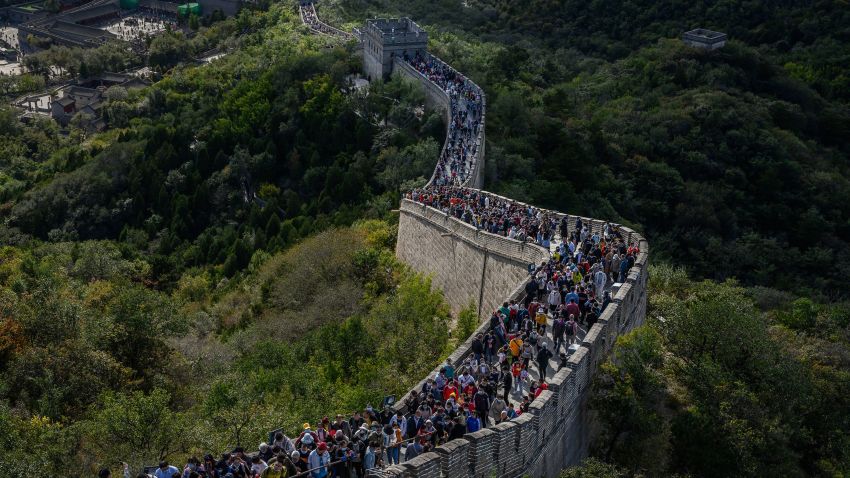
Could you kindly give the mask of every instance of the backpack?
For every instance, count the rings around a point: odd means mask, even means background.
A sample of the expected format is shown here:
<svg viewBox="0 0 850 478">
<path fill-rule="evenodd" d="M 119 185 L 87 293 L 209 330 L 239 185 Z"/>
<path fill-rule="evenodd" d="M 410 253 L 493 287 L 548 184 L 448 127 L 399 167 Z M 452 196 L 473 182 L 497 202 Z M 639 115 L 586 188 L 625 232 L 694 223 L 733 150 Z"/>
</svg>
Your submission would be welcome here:
<svg viewBox="0 0 850 478">
<path fill-rule="evenodd" d="M 366 450 L 367 445 L 365 441 L 366 440 L 356 439 L 352 442 L 351 448 L 355 454 L 352 461 L 360 461 L 364 455 Z"/>
</svg>

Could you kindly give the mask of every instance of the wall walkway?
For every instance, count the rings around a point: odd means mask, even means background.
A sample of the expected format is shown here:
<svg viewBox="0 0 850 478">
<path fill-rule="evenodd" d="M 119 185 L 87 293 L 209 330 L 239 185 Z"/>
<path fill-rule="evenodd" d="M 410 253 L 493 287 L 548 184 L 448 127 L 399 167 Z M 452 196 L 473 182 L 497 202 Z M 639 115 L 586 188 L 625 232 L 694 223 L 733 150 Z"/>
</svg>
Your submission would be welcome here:
<svg viewBox="0 0 850 478">
<path fill-rule="evenodd" d="M 646 312 L 646 294 L 649 245 L 641 235 L 631 229 L 615 224 L 627 243 L 636 243 L 641 250 L 624 283 L 615 285 L 612 302 L 605 308 L 600 318 L 586 334 L 580 346 L 569 358 L 568 366 L 558 371 L 548 382 L 549 390 L 543 392 L 531 403 L 530 412 L 510 421 L 469 434 L 404 463 L 375 471 L 373 476 L 446 478 L 467 477 L 556 477 L 564 467 L 576 464 L 587 454 L 590 419 L 586 404 L 592 377 L 618 337 L 643 323 Z M 523 300 L 529 265 L 549 259 L 549 251 L 531 243 L 525 243 L 479 230 L 438 210 L 404 199 L 401 205 L 396 256 L 415 269 L 433 275 L 433 284 L 443 290 L 454 312 L 473 302 L 482 318 L 486 318 L 504 301 L 510 299 Z M 446 92 L 402 60 L 396 59 L 393 66 L 399 73 L 422 83 L 431 107 L 443 107 L 449 115 L 450 101 Z M 484 131 L 482 118 L 479 153 L 472 173 L 464 183 L 465 187 L 480 187 L 484 160 Z M 449 356 L 455 364 L 461 363 L 471 352 L 471 337 Z M 601 232 L 606 221 L 581 218 L 595 232 Z M 551 211 L 547 212 L 559 219 L 566 217 L 571 228 L 577 217 Z M 489 325 L 485 320 L 476 332 L 486 332 Z M 426 377 L 413 390 L 419 392 Z M 396 407 L 404 408 L 400 400 Z"/>
<path fill-rule="evenodd" d="M 618 336 L 643 323 L 646 310 L 646 288 L 649 245 L 643 237 L 629 228 L 616 225 L 627 243 L 637 243 L 641 251 L 625 282 L 616 286 L 612 302 L 605 309 L 600 319 L 586 334 L 580 347 L 569 359 L 569 366 L 560 370 L 548 381 L 549 387 L 532 402 L 530 412 L 510 421 L 466 435 L 412 460 L 383 470 L 379 476 L 432 477 L 556 477 L 563 468 L 577 464 L 587 455 L 590 425 L 586 402 L 593 375 Z M 433 208 L 405 199 L 401 203 L 396 255 L 416 270 L 433 276 L 433 285 L 443 290 L 454 313 L 471 303 L 477 307 L 479 318 L 485 319 L 507 299 L 524 299 L 524 285 L 529 276 L 528 266 L 549 260 L 549 251 L 534 244 L 487 233 Z M 393 67 L 403 75 L 421 82 L 431 105 L 446 108 L 448 118 L 449 97 L 442 89 L 403 61 L 396 59 Z M 465 181 L 468 187 L 479 187 L 484 163 L 484 130 L 482 121 L 479 152 L 473 174 Z M 471 337 L 450 356 L 453 363 L 461 363 L 471 352 Z M 601 232 L 606 221 L 581 218 L 595 232 Z M 543 211 L 559 219 L 566 217 L 571 229 L 576 217 L 553 211 Z M 475 334 L 488 331 L 489 323 L 485 320 Z M 420 390 L 427 376 L 413 390 Z"/>
<path fill-rule="evenodd" d="M 577 464 L 587 455 L 590 425 L 586 402 L 593 375 L 619 336 L 642 324 L 646 313 L 646 288 L 649 245 L 643 237 L 628 228 L 619 226 L 624 239 L 638 244 L 641 251 L 625 282 L 616 286 L 612 301 L 586 335 L 577 351 L 570 356 L 568 365 L 548 380 L 549 390 L 542 393 L 531 403 L 530 412 L 510 421 L 470 434 L 439 447 L 433 452 L 384 470 L 380 476 L 431 477 L 556 477 L 563 468 Z M 523 265 L 548 259 L 549 253 L 540 247 L 480 231 L 439 211 L 405 199 L 401 207 L 397 255 L 405 262 L 433 274 L 435 285 L 441 285 L 452 307 L 462 306 L 479 291 L 481 316 L 488 316 L 504 299 L 524 299 L 524 284 L 529 274 Z M 471 337 L 450 356 L 453 363 L 461 363 L 471 352 Z M 595 232 L 601 231 L 606 222 L 587 218 L 582 219 Z M 495 270 L 501 268 L 503 277 L 497 280 L 485 274 L 488 266 Z M 488 330 L 490 324 L 486 320 L 473 335 Z M 570 225 L 575 223 L 575 216 L 567 216 Z M 426 378 L 413 389 L 419 391 Z M 512 284 L 506 277 L 516 278 Z M 430 376 L 437 374 L 438 366 Z M 480 277 L 475 273 L 484 270 Z"/>
</svg>

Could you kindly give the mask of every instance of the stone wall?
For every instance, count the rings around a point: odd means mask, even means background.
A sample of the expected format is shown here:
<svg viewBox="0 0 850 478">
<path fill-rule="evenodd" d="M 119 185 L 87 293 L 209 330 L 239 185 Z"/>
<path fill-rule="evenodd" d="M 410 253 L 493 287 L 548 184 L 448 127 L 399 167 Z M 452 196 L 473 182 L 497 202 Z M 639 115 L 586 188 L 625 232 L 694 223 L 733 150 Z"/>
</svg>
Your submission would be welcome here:
<svg viewBox="0 0 850 478">
<path fill-rule="evenodd" d="M 426 108 L 446 111 L 448 116 L 449 104 L 450 100 L 446 92 L 437 85 L 426 78 L 422 74 L 401 58 L 395 57 L 393 63 L 393 72 L 413 81 L 421 83 L 423 87 L 426 97 Z"/>
<path fill-rule="evenodd" d="M 446 129 L 451 121 L 450 100 L 446 92 L 415 69 L 401 58 L 396 57 L 393 62 L 393 72 L 412 80 L 421 83 L 424 89 L 426 97 L 426 107 L 437 110 L 444 110 Z M 483 184 L 483 179 L 486 137 L 485 136 L 486 114 L 486 96 L 481 89 L 482 106 L 481 127 L 477 141 L 477 153 L 471 173 L 464 187 L 480 188 Z M 444 141 L 443 149 L 445 149 L 448 137 Z M 436 62 L 443 62 L 432 55 Z M 433 173 L 428 184 L 434 180 Z"/>
<path fill-rule="evenodd" d="M 567 367 L 560 370 L 548 381 L 549 390 L 542 392 L 531 404 L 530 411 L 510 421 L 456 439 L 402 464 L 375 471 L 372 476 L 444 478 L 479 477 L 556 477 L 563 468 L 577 464 L 587 455 L 590 424 L 587 402 L 592 378 L 619 336 L 642 324 L 646 315 L 649 245 L 642 236 L 629 228 L 614 224 L 628 243 L 637 243 L 641 251 L 625 282 L 614 286 L 613 298 L 598 320 L 585 336 L 579 348 L 570 356 Z M 453 311 L 457 312 L 471 302 L 475 304 L 480 318 L 486 319 L 501 302 L 509 299 L 524 300 L 524 285 L 528 277 L 528 265 L 548 259 L 549 251 L 537 246 L 484 232 L 432 208 L 404 199 L 401 204 L 396 256 L 414 269 L 432 276 L 434 286 L 442 289 Z M 394 57 L 392 70 L 423 84 L 429 108 L 442 108 L 449 114 L 449 98 L 440 88 L 400 59 Z M 480 188 L 484 157 L 484 123 L 482 119 L 478 153 L 472 174 L 464 186 Z M 472 337 L 489 329 L 488 321 L 484 319 L 477 330 L 449 356 L 455 364 L 460 363 L 471 353 Z M 601 232 L 607 222 L 583 217 L 581 221 L 595 232 Z M 577 217 L 553 211 L 546 211 L 559 219 L 566 218 L 571 232 Z M 412 390 L 418 392 L 428 377 L 424 377 Z M 404 405 L 401 400 L 395 406 L 403 411 Z M 428 376 L 434 376 L 439 369 L 439 365 Z"/>
<path fill-rule="evenodd" d="M 588 454 L 590 424 L 586 401 L 592 377 L 618 336 L 643 323 L 646 311 L 646 288 L 649 245 L 639 233 L 614 223 L 626 241 L 638 243 L 641 251 L 625 282 L 617 286 L 613 299 L 569 361 L 569 367 L 558 372 L 549 382 L 550 390 L 542 393 L 532 404 L 531 412 L 507 423 L 471 434 L 437 448 L 436 452 L 385 470 L 387 476 L 434 477 L 512 477 L 517 476 L 556 477 L 563 468 L 577 464 Z M 417 271 L 431 275 L 433 286 L 442 290 L 455 313 L 470 303 L 475 305 L 480 319 L 486 319 L 504 301 L 510 299 L 523 300 L 529 265 L 549 259 L 549 251 L 530 243 L 525 243 L 481 231 L 436 209 L 405 199 L 401 203 L 396 256 Z M 448 98 L 443 91 L 404 62 L 395 61 L 395 70 L 408 77 L 422 81 L 432 107 L 448 104 Z M 449 356 L 454 363 L 461 363 L 471 352 L 471 337 Z M 594 232 L 601 232 L 606 222 L 581 216 L 582 221 Z M 554 211 L 545 211 L 559 219 L 566 218 L 571 232 L 578 217 Z M 488 329 L 488 320 L 483 320 L 475 335 Z M 420 390 L 427 376 L 413 390 Z M 435 376 L 438 367 L 428 376 Z"/>
<path fill-rule="evenodd" d="M 469 434 L 464 439 L 454 440 L 419 458 L 384 471 L 386 476 L 433 477 L 517 477 L 526 475 L 536 477 L 556 477 L 563 468 L 577 464 L 587 455 L 590 428 L 587 398 L 593 375 L 619 336 L 642 324 L 646 313 L 646 288 L 649 245 L 644 238 L 629 228 L 614 224 L 629 242 L 638 243 L 641 251 L 625 282 L 617 287 L 612 301 L 585 337 L 580 348 L 569 358 L 569 366 L 557 372 L 549 382 L 549 390 L 542 393 L 532 403 L 530 412 L 507 423 Z M 487 317 L 498 304 L 509 298 L 524 299 L 524 284 L 528 276 L 527 265 L 548 258 L 548 251 L 536 246 L 480 231 L 437 210 L 405 199 L 401 204 L 397 256 L 418 271 L 433 274 L 435 286 L 443 289 L 453 309 L 461 308 L 479 294 L 480 316 Z M 458 364 L 471 353 L 471 337 L 449 357 Z M 583 217 L 593 231 L 600 231 L 606 222 Z M 567 216 L 571 229 L 576 217 L 552 212 L 560 217 Z M 486 331 L 489 324 L 485 319 L 477 331 Z M 413 389 L 419 391 L 427 376 Z"/>
<path fill-rule="evenodd" d="M 549 382 L 549 390 L 543 392 L 531 403 L 530 412 L 508 422 L 472 433 L 443 445 L 410 461 L 381 470 L 380 476 L 430 477 L 556 477 L 564 467 L 577 464 L 587 455 L 590 424 L 587 401 L 592 378 L 618 336 L 643 323 L 646 311 L 646 288 L 649 245 L 644 238 L 631 229 L 616 224 L 627 243 L 636 242 L 641 251 L 625 282 L 612 288 L 613 298 L 596 324 L 588 331 L 579 349 L 570 356 L 568 367 L 557 372 Z M 431 276 L 433 286 L 443 291 L 454 313 L 473 303 L 482 322 L 473 336 L 488 329 L 488 316 L 503 302 L 510 299 L 522 300 L 530 266 L 549 259 L 549 251 L 534 244 L 521 242 L 481 231 L 436 209 L 406 199 L 401 202 L 396 256 L 414 269 Z M 443 90 L 397 56 L 392 63 L 393 71 L 421 83 L 425 90 L 427 107 L 443 109 L 449 120 L 449 97 Z M 484 158 L 484 116 L 478 142 L 478 155 L 465 187 L 481 187 Z M 449 356 L 454 363 L 461 363 L 471 352 L 471 336 Z M 582 217 L 582 221 L 595 232 L 603 230 L 605 221 Z M 547 211 L 559 219 L 566 217 L 571 231 L 577 217 L 553 211 Z M 428 377 L 424 377 L 413 390 L 418 392 Z M 403 402 L 399 401 L 395 407 L 403 409 Z M 438 366 L 429 376 L 437 374 Z"/>
<path fill-rule="evenodd" d="M 471 303 L 475 306 L 480 318 L 485 319 L 506 300 L 520 292 L 528 276 L 529 264 L 537 264 L 548 259 L 548 251 L 533 244 L 519 242 L 478 230 L 437 210 L 405 199 L 400 206 L 399 234 L 396 250 L 397 257 L 417 271 L 431 275 L 433 286 L 443 291 L 454 314 Z"/>
<path fill-rule="evenodd" d="M 393 70 L 395 59 L 406 55 L 413 56 L 419 53 L 424 53 L 427 47 L 428 35 L 407 17 L 399 19 L 371 19 L 367 21 L 365 26 L 361 33 L 361 39 L 364 55 L 364 72 L 370 80 L 379 80 L 386 79 Z"/>
</svg>

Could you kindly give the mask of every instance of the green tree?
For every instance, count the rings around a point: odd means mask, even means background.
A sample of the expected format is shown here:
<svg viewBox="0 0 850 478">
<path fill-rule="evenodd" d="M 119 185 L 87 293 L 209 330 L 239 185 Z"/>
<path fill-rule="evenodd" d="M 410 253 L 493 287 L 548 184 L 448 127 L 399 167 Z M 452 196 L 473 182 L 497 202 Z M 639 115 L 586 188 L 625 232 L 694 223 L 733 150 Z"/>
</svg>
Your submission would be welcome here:
<svg viewBox="0 0 850 478">
<path fill-rule="evenodd" d="M 628 464 L 631 470 L 653 470 L 653 474 L 663 474 L 667 464 L 669 432 L 664 421 L 659 413 L 658 404 L 664 402 L 666 394 L 664 379 L 662 375 L 663 351 L 660 334 L 648 327 L 642 327 L 618 338 L 612 356 L 604 363 L 595 379 L 595 396 L 591 406 L 599 415 L 600 421 L 605 424 L 604 431 L 598 438 L 595 446 L 602 457 L 607 461 Z"/>
<path fill-rule="evenodd" d="M 476 307 L 474 303 L 470 303 L 469 305 L 460 311 L 457 318 L 457 322 L 453 332 L 456 344 L 461 344 L 469 338 L 478 327 L 479 321 Z"/>
<path fill-rule="evenodd" d="M 207 395 L 203 405 L 203 414 L 220 430 L 226 430 L 226 443 L 232 443 L 238 446 L 244 446 L 246 430 L 253 430 L 259 417 L 260 406 L 253 398 L 252 391 L 245 388 L 245 381 L 235 376 L 229 376 L 216 381 Z"/>
<path fill-rule="evenodd" d="M 167 69 L 186 59 L 190 54 L 187 43 L 182 35 L 174 33 L 165 33 L 154 37 L 148 49 L 148 62 L 149 66 Z"/>
<path fill-rule="evenodd" d="M 107 393 L 102 396 L 90 419 L 85 424 L 87 438 L 105 458 L 104 462 L 128 462 L 134 470 L 144 465 L 157 462 L 182 448 L 191 437 L 186 432 L 186 417 L 179 413 L 173 412 L 170 407 L 170 395 L 165 390 L 155 389 L 149 394 L 138 391 L 130 393 Z"/>
<path fill-rule="evenodd" d="M 624 470 L 614 465 L 606 463 L 592 457 L 584 460 L 580 466 L 571 467 L 561 472 L 560 478 L 625 478 L 631 475 Z M 643 475 L 637 474 L 632 476 L 638 477 Z"/>
</svg>

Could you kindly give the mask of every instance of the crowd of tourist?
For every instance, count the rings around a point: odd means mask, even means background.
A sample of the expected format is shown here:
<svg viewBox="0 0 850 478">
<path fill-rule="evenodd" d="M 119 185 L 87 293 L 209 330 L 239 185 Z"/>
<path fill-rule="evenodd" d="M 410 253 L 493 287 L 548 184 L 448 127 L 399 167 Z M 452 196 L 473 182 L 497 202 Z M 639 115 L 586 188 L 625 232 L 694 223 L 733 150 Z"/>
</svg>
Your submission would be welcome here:
<svg viewBox="0 0 850 478">
<path fill-rule="evenodd" d="M 478 146 L 477 141 L 482 125 L 482 92 L 474 83 L 444 63 L 426 53 L 418 53 L 414 56 L 405 56 L 405 61 L 447 93 L 450 100 L 450 118 L 445 146 L 442 151 L 435 169 L 433 184 L 440 185 L 463 185 L 472 173 L 477 160 Z"/>
<path fill-rule="evenodd" d="M 120 39 L 128 42 L 139 41 L 144 41 L 155 35 L 163 32 L 170 28 L 176 30 L 179 28 L 176 16 L 172 13 L 150 9 L 143 9 L 135 12 L 129 15 L 120 17 L 117 19 L 110 19 L 102 22 L 106 30 L 115 35 Z"/>
<path fill-rule="evenodd" d="M 430 186 L 420 189 L 415 189 L 407 193 L 407 198 L 434 208 L 485 231 L 521 241 L 531 240 L 546 248 L 550 246 L 553 237 L 559 226 L 559 221 L 553 216 L 546 214 L 543 210 L 511 201 L 476 190 L 467 188 L 446 186 Z M 562 227 L 562 237 L 566 237 L 566 227 Z"/>
<path fill-rule="evenodd" d="M 600 231 L 592 231 L 590 224 L 584 223 L 581 218 L 576 218 L 573 231 L 569 232 L 569 224 L 566 216 L 559 217 L 541 209 L 511 201 L 485 192 L 469 188 L 431 185 L 408 192 L 405 197 L 433 208 L 487 232 L 524 242 L 529 241 L 550 250 L 557 233 L 562 238 L 552 254 L 561 261 L 574 260 L 585 269 L 585 273 L 595 272 L 587 264 L 592 264 L 601 269 L 606 276 L 617 282 L 623 282 L 639 251 L 637 244 L 625 244 L 618 229 L 606 222 Z"/>
<path fill-rule="evenodd" d="M 487 330 L 472 338 L 469 355 L 460 363 L 445 362 L 418 390 L 411 391 L 399 409 L 386 406 L 379 410 L 367 405 L 363 410 L 303 424 L 299 435 L 290 437 L 279 431 L 249 455 L 241 447 L 217 457 L 191 458 L 181 469 L 162 461 L 150 474 L 140 473 L 137 478 L 288 478 L 297 476 L 315 478 L 346 478 L 367 476 L 369 471 L 411 459 L 451 440 L 514 418 L 527 412 L 534 398 L 548 388 L 547 381 L 557 370 L 566 366 L 571 348 L 598 319 L 610 301 L 609 288 L 613 282 L 623 280 L 640 250 L 633 244 L 626 244 L 616 228 L 608 226 L 594 233 L 578 218 L 572 230 L 559 223 L 561 239 L 548 260 L 535 267 L 526 283 L 524 300 L 506 302 L 492 313 Z M 519 205 L 475 191 L 458 188 L 433 188 L 409 193 L 409 197 L 448 211 L 473 209 L 473 216 L 487 216 L 490 222 L 520 224 L 529 238 L 534 229 L 522 222 L 545 224 L 551 235 L 553 224 L 540 209 Z M 109 471 L 104 469 L 101 478 L 109 477 Z"/>
</svg>

